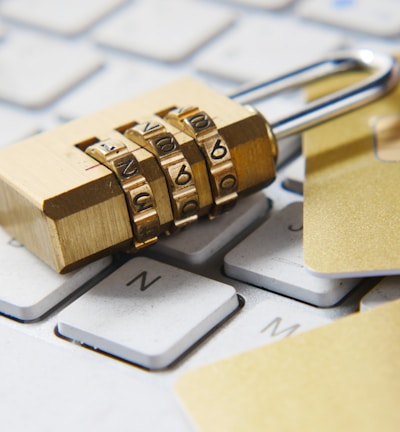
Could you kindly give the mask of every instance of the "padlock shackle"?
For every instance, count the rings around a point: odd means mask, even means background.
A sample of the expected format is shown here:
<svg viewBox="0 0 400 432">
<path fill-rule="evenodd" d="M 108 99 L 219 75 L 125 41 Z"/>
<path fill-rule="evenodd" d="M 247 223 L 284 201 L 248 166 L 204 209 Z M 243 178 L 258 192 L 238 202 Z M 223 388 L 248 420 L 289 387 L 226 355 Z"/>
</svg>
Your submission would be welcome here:
<svg viewBox="0 0 400 432">
<path fill-rule="evenodd" d="M 380 97 L 393 88 L 398 83 L 400 68 L 394 57 L 388 54 L 375 52 L 367 49 L 358 49 L 360 50 L 343 51 L 332 53 L 320 61 L 313 63 L 294 71 L 271 80 L 253 83 L 242 86 L 229 96 L 239 103 L 246 104 L 267 98 L 278 93 L 303 86 L 317 80 L 340 72 L 361 70 L 373 72 L 367 78 L 356 84 L 351 85 L 343 89 L 332 93 L 307 104 L 299 110 L 270 124 L 273 132 L 277 139 L 301 132 L 320 123 L 359 107 Z"/>
</svg>

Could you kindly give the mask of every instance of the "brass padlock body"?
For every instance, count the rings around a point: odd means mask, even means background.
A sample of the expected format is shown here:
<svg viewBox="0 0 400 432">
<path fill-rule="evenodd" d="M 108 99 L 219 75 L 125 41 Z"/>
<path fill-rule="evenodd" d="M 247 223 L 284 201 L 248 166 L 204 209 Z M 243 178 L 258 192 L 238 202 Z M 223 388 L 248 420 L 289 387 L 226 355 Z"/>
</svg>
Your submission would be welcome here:
<svg viewBox="0 0 400 432">
<path fill-rule="evenodd" d="M 260 114 L 236 103 L 190 78 L 186 78 L 96 113 L 60 126 L 53 130 L 32 137 L 12 146 L 2 149 L 0 153 L 0 222 L 9 233 L 58 272 L 67 272 L 101 256 L 132 248 L 134 234 L 125 194 L 114 172 L 85 153 L 85 149 L 96 142 L 122 136 L 131 127 L 156 116 L 164 116 L 169 110 L 179 107 L 198 107 L 212 118 L 220 135 L 227 144 L 237 177 L 237 195 L 248 194 L 271 183 L 275 177 L 276 144 L 269 126 Z M 213 206 L 205 159 L 193 138 L 170 125 L 170 129 L 179 139 L 179 143 L 190 159 L 199 195 L 199 217 L 208 214 Z M 163 230 L 168 230 L 171 223 L 169 214 L 170 198 L 166 184 L 167 180 L 160 165 L 144 158 L 143 169 L 153 185 L 157 211 L 161 213 L 160 220 Z"/>
</svg>

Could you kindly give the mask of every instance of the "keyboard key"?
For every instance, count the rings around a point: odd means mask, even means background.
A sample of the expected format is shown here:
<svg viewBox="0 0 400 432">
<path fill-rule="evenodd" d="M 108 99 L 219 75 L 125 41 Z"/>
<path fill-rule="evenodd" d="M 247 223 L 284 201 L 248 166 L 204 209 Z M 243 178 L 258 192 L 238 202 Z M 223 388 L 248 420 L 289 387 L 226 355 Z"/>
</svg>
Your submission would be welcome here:
<svg viewBox="0 0 400 432">
<path fill-rule="evenodd" d="M 359 279 L 326 279 L 315 277 L 306 271 L 303 262 L 302 237 L 303 222 L 302 217 L 302 203 L 298 202 L 290 205 L 280 212 L 269 219 L 225 256 L 225 270 L 228 276 L 296 299 L 322 307 L 331 306 L 337 303 L 357 285 Z"/>
<path fill-rule="evenodd" d="M 6 0 L 1 3 L 0 11 L 5 17 L 53 31 L 59 33 L 71 35 L 75 34 L 87 29 L 103 16 L 127 0 L 100 0 L 92 1 L 70 0 Z"/>
<path fill-rule="evenodd" d="M 6 29 L 5 31 L 5 26 L 3 24 L 1 20 L 0 21 L 0 39 L 4 36 Z"/>
<path fill-rule="evenodd" d="M 279 170 L 282 165 L 289 161 L 289 160 L 297 155 L 301 149 L 301 135 L 293 135 L 280 139 L 278 143 L 278 156 L 276 165 Z"/>
<path fill-rule="evenodd" d="M 371 309 L 397 299 L 400 298 L 400 276 L 388 276 L 383 279 L 370 291 L 361 299 L 360 306 L 360 310 L 363 311 Z"/>
<path fill-rule="evenodd" d="M 285 7 L 291 4 L 295 0 L 228 0 L 233 3 L 242 4 L 247 7 L 247 6 L 251 6 L 259 8 L 269 9 L 273 10 L 276 9 L 280 9 Z"/>
<path fill-rule="evenodd" d="M 216 43 L 200 56 L 196 63 L 197 68 L 202 71 L 240 82 L 261 79 L 270 79 L 304 65 L 320 57 L 330 51 L 341 47 L 344 43 L 343 38 L 336 33 L 326 30 L 288 18 L 272 18 L 265 16 L 242 19 L 238 25 L 231 29 Z"/>
<path fill-rule="evenodd" d="M 61 312 L 58 318 L 58 329 L 60 334 L 71 339 L 99 349 L 105 352 L 151 369 L 164 368 L 178 358 L 196 342 L 239 307 L 235 288 L 147 258 L 138 257 L 128 262 Z"/>
<path fill-rule="evenodd" d="M 30 108 L 37 108 L 47 105 L 90 74 L 100 66 L 101 62 L 98 54 L 85 46 L 78 46 L 53 39 L 31 35 L 18 35 L 12 34 L 6 44 L 0 44 L 0 99 Z"/>
<path fill-rule="evenodd" d="M 168 62 L 179 61 L 192 53 L 210 39 L 218 34 L 233 22 L 235 15 L 228 9 L 217 6 L 211 3 L 205 4 L 188 0 L 171 0 L 167 2 L 142 0 L 125 9 L 116 17 L 100 28 L 95 35 L 96 40 L 103 45 Z"/>
<path fill-rule="evenodd" d="M 3 431 L 23 431 L 27 430 L 67 432 L 72 431 L 89 431 L 106 432 L 111 430 L 122 431 L 163 431 L 188 432 L 188 425 L 176 400 L 172 395 L 170 386 L 159 380 L 137 373 L 134 368 L 128 368 L 123 365 L 111 365 L 109 359 L 101 358 L 88 350 L 84 350 L 53 337 L 52 329 L 48 327 L 46 332 L 55 340 L 43 340 L 38 337 L 18 331 L 3 324 L 0 327 L 0 338 L 2 349 L 0 360 L 0 374 L 1 426 Z"/>
<path fill-rule="evenodd" d="M 38 119 L 20 112 L 16 110 L 0 107 L 0 147 L 2 147 L 37 133 L 40 129 Z"/>
<path fill-rule="evenodd" d="M 98 73 L 87 83 L 82 88 L 78 87 L 74 92 L 62 101 L 58 109 L 58 112 L 61 118 L 69 120 L 80 117 L 89 113 L 94 112 L 128 98 L 155 88 L 170 81 L 175 78 L 177 78 L 177 74 L 170 71 L 161 66 L 156 68 L 151 66 L 140 64 L 133 64 L 129 62 L 119 62 L 113 61 Z"/>
<path fill-rule="evenodd" d="M 396 57 L 400 57 L 400 46 L 398 38 L 377 38 L 373 36 L 369 35 L 364 35 L 356 41 L 354 45 L 356 49 L 363 49 L 365 46 L 374 51 L 381 52 L 385 52 L 395 56 Z"/>
<path fill-rule="evenodd" d="M 345 1 L 341 0 L 304 0 L 298 7 L 297 12 L 303 17 L 347 28 L 380 36 L 394 36 L 400 34 L 400 24 L 399 5 L 398 0 L 381 0 L 377 2 L 376 0 L 349 0 Z"/>
<path fill-rule="evenodd" d="M 246 304 L 235 319 L 221 332 L 217 334 L 207 342 L 207 344 L 196 354 L 195 363 L 201 363 L 206 361 L 229 357 L 251 349 L 278 341 L 287 337 L 301 333 L 331 322 L 330 319 L 279 302 L 266 300 L 256 305 L 255 307 L 248 310 Z"/>
<path fill-rule="evenodd" d="M 258 193 L 242 199 L 241 198 L 232 210 L 211 221 L 207 218 L 199 221 L 194 225 L 186 228 L 181 232 L 162 239 L 151 249 L 156 253 L 165 259 L 192 264 L 201 264 L 212 258 L 218 252 L 229 243 L 242 237 L 253 227 L 261 222 L 266 216 L 268 209 L 267 199 L 263 193 Z"/>
<path fill-rule="evenodd" d="M 301 195 L 303 194 L 303 186 L 305 175 L 305 160 L 303 156 L 299 156 L 284 169 L 283 176 L 283 187 L 293 192 L 297 193 Z"/>
<path fill-rule="evenodd" d="M 0 313 L 13 317 L 19 320 L 28 321 L 39 318 L 83 285 L 111 263 L 111 258 L 102 259 L 76 271 L 63 275 L 57 273 L 41 261 L 0 228 L 0 255 L 2 264 L 0 268 Z"/>
</svg>

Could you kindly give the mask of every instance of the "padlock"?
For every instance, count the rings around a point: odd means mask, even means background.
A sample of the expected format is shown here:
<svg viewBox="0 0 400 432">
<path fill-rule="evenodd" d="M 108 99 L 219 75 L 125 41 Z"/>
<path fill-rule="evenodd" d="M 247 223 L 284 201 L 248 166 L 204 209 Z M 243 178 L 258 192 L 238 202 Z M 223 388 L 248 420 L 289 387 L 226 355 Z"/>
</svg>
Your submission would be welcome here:
<svg viewBox="0 0 400 432">
<path fill-rule="evenodd" d="M 136 251 L 156 242 L 161 235 L 173 233 L 205 216 L 213 218 L 232 207 L 238 198 L 268 185 L 274 181 L 277 152 L 277 139 L 295 133 L 375 99 L 391 89 L 398 80 L 397 64 L 391 56 L 364 50 L 329 55 L 326 59 L 271 81 L 244 86 L 228 98 L 190 78 L 182 79 L 144 95 L 58 127 L 1 150 L 0 157 L 0 222 L 8 232 L 58 272 L 67 272 L 99 257 L 119 251 Z M 295 114 L 271 124 L 256 110 L 246 105 L 250 101 L 295 87 L 336 72 L 359 69 L 373 71 L 371 75 L 360 83 L 311 103 Z"/>
</svg>

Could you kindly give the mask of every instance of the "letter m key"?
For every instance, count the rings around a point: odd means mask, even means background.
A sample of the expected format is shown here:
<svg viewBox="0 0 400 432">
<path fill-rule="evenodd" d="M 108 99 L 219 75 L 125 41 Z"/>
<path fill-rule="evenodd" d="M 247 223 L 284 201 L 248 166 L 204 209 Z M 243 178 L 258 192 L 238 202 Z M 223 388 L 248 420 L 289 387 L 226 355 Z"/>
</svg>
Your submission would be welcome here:
<svg viewBox="0 0 400 432">
<path fill-rule="evenodd" d="M 282 336 L 289 336 L 294 333 L 294 332 L 300 328 L 300 324 L 294 324 L 288 327 L 284 328 L 280 328 L 282 323 L 282 319 L 281 317 L 277 317 L 274 319 L 265 326 L 260 332 L 261 333 L 268 331 L 271 338 L 273 337 Z"/>
</svg>

